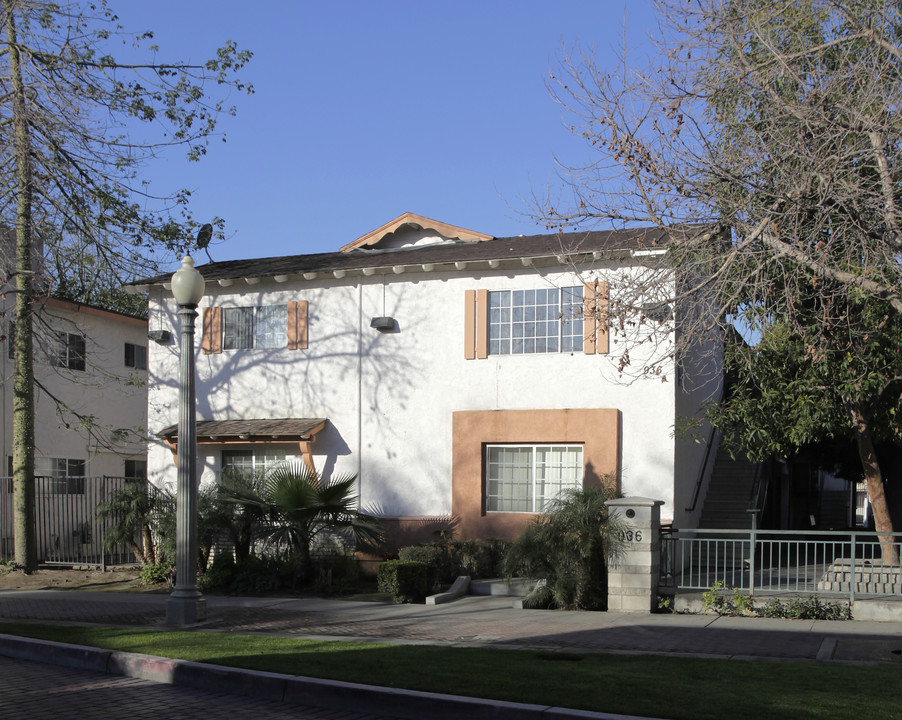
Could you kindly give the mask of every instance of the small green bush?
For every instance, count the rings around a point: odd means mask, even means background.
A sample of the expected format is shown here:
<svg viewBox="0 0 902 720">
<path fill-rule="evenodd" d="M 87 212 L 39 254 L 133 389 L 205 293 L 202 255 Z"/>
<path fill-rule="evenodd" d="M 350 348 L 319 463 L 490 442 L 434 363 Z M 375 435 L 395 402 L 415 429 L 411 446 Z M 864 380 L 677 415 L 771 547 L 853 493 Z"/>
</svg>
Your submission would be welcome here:
<svg viewBox="0 0 902 720">
<path fill-rule="evenodd" d="M 140 571 L 140 578 L 142 583 L 146 585 L 155 585 L 163 583 L 170 583 L 173 572 L 173 567 L 167 563 L 160 563 L 158 564 L 149 564 L 142 567 Z"/>
<path fill-rule="evenodd" d="M 348 593 L 356 589 L 359 582 L 359 569 L 355 558 L 350 556 L 341 556 L 325 560 L 319 560 L 314 563 L 315 571 L 314 590 L 318 593 L 331 595 Z"/>
<path fill-rule="evenodd" d="M 511 542 L 503 539 L 490 538 L 484 539 L 452 541 L 450 546 L 452 562 L 456 568 L 455 575 L 467 575 L 475 579 L 500 577 L 503 573 L 502 566 L 503 559 L 505 554 L 511 546 Z"/>
<path fill-rule="evenodd" d="M 803 598 L 791 598 L 784 602 L 776 598 L 772 598 L 762 605 L 756 605 L 753 598 L 736 587 L 731 594 L 727 594 L 726 586 L 722 580 L 717 580 L 711 588 L 703 593 L 704 611 L 713 610 L 721 615 L 748 615 L 771 618 L 838 620 L 850 620 L 852 616 L 850 605 L 845 602 L 824 602 L 814 595 Z"/>
<path fill-rule="evenodd" d="M 232 555 L 228 553 L 219 553 L 213 557 L 213 559 L 206 570 L 201 576 L 199 580 L 199 586 L 201 590 L 206 591 L 217 589 L 228 589 L 233 581 L 236 571 L 236 563 Z"/>
<path fill-rule="evenodd" d="M 430 591 L 430 571 L 429 566 L 421 562 L 405 560 L 390 560 L 380 564 L 377 576 L 378 589 L 382 592 L 390 593 L 395 603 L 406 603 L 423 602 Z"/>
</svg>

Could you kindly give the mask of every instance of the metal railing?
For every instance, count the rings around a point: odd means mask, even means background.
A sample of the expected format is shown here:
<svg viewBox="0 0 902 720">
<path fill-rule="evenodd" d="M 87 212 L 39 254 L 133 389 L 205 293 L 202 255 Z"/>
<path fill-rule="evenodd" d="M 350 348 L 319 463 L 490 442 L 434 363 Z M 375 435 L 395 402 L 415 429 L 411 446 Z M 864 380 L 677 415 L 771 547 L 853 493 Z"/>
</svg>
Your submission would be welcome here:
<svg viewBox="0 0 902 720">
<path fill-rule="evenodd" d="M 127 564 L 136 561 L 129 546 L 123 543 L 104 549 L 105 532 L 112 522 L 102 523 L 97 516 L 96 507 L 128 483 L 141 482 L 120 477 L 55 477 L 37 476 L 35 480 L 35 528 L 38 563 L 45 564 L 83 565 L 104 568 L 108 565 Z M 14 555 L 13 486 L 11 477 L 2 477 L 0 481 L 0 559 L 12 559 Z M 154 492 L 154 488 L 148 485 L 148 492 Z M 135 539 L 140 547 L 140 537 Z"/>
<path fill-rule="evenodd" d="M 899 558 L 902 547 L 902 533 L 881 534 L 870 532 L 758 530 L 754 527 L 750 530 L 676 530 L 662 536 L 662 556 L 661 582 L 663 586 L 689 590 L 708 590 L 720 580 L 727 587 L 739 589 L 750 594 L 790 593 L 847 596 L 851 602 L 859 595 L 902 596 L 902 569 Z"/>
</svg>

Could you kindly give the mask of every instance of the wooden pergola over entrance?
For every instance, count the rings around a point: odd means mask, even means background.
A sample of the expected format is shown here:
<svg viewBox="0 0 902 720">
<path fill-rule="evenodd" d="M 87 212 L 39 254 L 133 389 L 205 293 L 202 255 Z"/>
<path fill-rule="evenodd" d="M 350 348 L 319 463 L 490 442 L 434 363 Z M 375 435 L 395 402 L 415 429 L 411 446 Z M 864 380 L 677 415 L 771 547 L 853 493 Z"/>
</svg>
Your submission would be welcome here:
<svg viewBox="0 0 902 720">
<path fill-rule="evenodd" d="M 323 430 L 328 420 L 323 418 L 285 418 L 279 419 L 225 420 L 220 421 L 208 420 L 197 422 L 197 445 L 204 445 L 292 444 L 298 443 L 304 463 L 309 471 L 316 472 L 312 452 L 312 445 L 317 434 Z M 177 461 L 178 424 L 174 424 L 157 433 L 157 437 L 163 440 Z"/>
</svg>

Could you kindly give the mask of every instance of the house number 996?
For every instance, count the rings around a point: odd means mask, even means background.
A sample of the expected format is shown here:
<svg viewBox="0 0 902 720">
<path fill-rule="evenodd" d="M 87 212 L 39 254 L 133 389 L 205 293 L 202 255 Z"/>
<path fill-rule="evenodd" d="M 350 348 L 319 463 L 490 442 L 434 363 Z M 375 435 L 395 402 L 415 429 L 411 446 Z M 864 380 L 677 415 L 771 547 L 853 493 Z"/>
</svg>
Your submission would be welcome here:
<svg viewBox="0 0 902 720">
<path fill-rule="evenodd" d="M 633 530 L 629 529 L 622 532 L 621 536 L 627 543 L 638 542 L 642 541 L 642 530 Z"/>
</svg>

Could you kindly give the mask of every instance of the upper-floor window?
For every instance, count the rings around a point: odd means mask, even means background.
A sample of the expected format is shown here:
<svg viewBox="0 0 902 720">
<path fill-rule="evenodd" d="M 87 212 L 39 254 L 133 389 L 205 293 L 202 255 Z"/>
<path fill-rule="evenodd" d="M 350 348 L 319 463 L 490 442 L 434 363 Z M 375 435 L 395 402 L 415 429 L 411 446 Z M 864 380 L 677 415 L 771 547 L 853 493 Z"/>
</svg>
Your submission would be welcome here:
<svg viewBox="0 0 902 720">
<path fill-rule="evenodd" d="M 489 354 L 521 354 L 571 352 L 583 349 L 583 287 L 570 287 L 521 290 L 490 291 L 488 295 L 489 305 L 489 322 L 488 326 Z"/>
<path fill-rule="evenodd" d="M 228 307 L 214 306 L 203 309 L 203 327 L 202 350 L 205 354 L 216 354 L 226 350 L 236 350 L 258 348 L 299 350 L 307 348 L 307 301 L 290 301 L 284 304 L 247 307 Z"/>
<path fill-rule="evenodd" d="M 148 351 L 146 346 L 126 342 L 124 345 L 124 358 L 125 366 L 138 369 L 147 370 L 147 359 Z"/>
<path fill-rule="evenodd" d="M 49 364 L 74 370 L 84 371 L 86 350 L 85 337 L 79 334 L 62 331 L 56 333 L 55 338 L 51 340 L 51 346 L 48 351 Z"/>
<path fill-rule="evenodd" d="M 548 503 L 558 497 L 566 490 L 581 488 L 583 479 L 583 449 L 581 445 L 488 445 L 486 449 L 485 490 L 486 512 L 520 512 L 539 513 L 544 511 Z"/>
<path fill-rule="evenodd" d="M 223 339 L 223 349 L 282 348 L 287 347 L 287 310 L 285 305 L 223 308 L 222 313 Z"/>
</svg>

